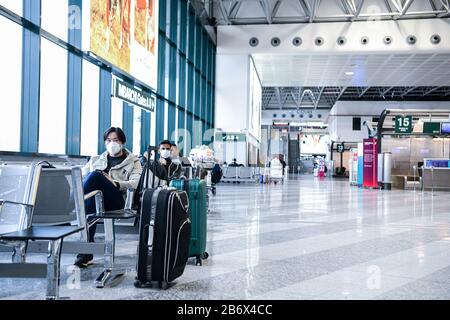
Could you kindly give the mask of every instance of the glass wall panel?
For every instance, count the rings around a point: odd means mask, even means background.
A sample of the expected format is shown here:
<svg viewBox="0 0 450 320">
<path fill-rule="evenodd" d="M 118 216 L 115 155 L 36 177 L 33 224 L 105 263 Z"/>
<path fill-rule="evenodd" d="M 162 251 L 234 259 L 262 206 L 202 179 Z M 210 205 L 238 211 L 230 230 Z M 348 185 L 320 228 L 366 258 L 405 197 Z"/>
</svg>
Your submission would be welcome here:
<svg viewBox="0 0 450 320">
<path fill-rule="evenodd" d="M 69 7 L 68 0 L 41 0 L 41 20 L 42 28 L 47 31 L 61 39 L 65 41 L 69 40 L 68 39 L 69 15 Z"/>
<path fill-rule="evenodd" d="M 39 153 L 45 153 L 66 154 L 66 124 L 67 102 L 67 63 L 68 55 L 66 50 L 45 39 L 41 39 L 41 64 L 40 87 L 39 133 Z"/>
<path fill-rule="evenodd" d="M 21 93 L 21 85 L 22 65 L 21 61 L 22 55 L 22 27 L 0 16 L 0 37 L 4 43 L 8 43 L 8 50 L 2 50 L 2 59 L 0 59 L 0 69 L 3 75 L 0 79 L 0 94 L 2 98 L 2 105 L 0 108 L 0 151 L 20 151 L 20 133 Z M 4 4 L 0 0 L 0 5 Z"/>
<path fill-rule="evenodd" d="M 100 71 L 98 67 L 87 61 L 83 61 L 83 65 L 82 102 L 81 133 L 81 155 L 94 155 L 97 153 L 98 141 L 99 119 L 99 91 Z"/>
<path fill-rule="evenodd" d="M 23 1 L 17 0 L 0 0 L 0 6 L 2 6 L 8 9 L 21 16 L 23 16 Z"/>
</svg>

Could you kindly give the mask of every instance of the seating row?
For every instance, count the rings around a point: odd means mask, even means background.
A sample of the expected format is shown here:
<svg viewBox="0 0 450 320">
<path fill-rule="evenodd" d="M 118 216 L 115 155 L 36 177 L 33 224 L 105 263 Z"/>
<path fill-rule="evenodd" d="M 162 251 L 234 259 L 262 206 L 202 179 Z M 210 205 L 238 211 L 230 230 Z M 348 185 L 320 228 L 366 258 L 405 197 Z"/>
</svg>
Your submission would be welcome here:
<svg viewBox="0 0 450 320">
<path fill-rule="evenodd" d="M 34 163 L 30 165 L 18 164 L 5 164 L 0 166 L 0 244 L 12 253 L 11 263 L 0 263 L 0 277 L 47 277 L 46 299 L 59 299 L 60 268 L 59 261 L 62 252 L 71 253 L 104 254 L 104 269 L 95 282 L 97 287 L 102 288 L 109 284 L 122 275 L 114 270 L 115 234 L 115 220 L 136 219 L 137 215 L 131 208 L 133 192 L 129 189 L 125 209 L 106 213 L 103 204 L 103 198 L 100 190 L 84 196 L 81 169 L 78 165 L 74 167 L 62 166 L 52 168 L 43 163 Z M 96 212 L 91 223 L 100 222 L 104 224 L 105 241 L 98 243 L 88 243 L 88 236 L 89 225 L 86 218 L 84 201 L 95 196 Z M 46 264 L 32 264 L 26 262 L 26 255 L 31 252 L 46 253 L 48 256 Z M 79 239 L 73 239 L 63 242 L 67 237 L 77 234 Z"/>
</svg>

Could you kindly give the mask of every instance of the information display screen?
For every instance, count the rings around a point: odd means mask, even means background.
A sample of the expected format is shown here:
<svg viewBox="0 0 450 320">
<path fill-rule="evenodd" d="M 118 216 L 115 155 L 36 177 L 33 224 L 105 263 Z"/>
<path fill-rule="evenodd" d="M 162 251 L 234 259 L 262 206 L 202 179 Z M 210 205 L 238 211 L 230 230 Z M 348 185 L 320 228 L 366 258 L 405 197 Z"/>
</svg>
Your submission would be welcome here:
<svg viewBox="0 0 450 320">
<path fill-rule="evenodd" d="M 446 168 L 450 167 L 450 161 L 445 159 L 440 160 L 436 159 L 425 160 L 425 167 L 428 168 Z"/>
<path fill-rule="evenodd" d="M 441 124 L 441 133 L 444 134 L 450 134 L 450 122 L 445 122 Z"/>
</svg>

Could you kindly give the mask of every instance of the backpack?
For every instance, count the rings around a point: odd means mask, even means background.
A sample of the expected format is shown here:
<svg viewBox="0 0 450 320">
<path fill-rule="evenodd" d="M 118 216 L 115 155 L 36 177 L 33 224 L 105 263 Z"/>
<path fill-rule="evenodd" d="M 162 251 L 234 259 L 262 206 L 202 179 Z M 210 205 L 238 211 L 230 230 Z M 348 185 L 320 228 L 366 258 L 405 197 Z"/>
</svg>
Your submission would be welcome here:
<svg viewBox="0 0 450 320">
<path fill-rule="evenodd" d="M 211 175 L 211 182 L 214 183 L 219 183 L 223 175 L 223 172 L 219 165 L 215 165 L 212 170 Z"/>
</svg>

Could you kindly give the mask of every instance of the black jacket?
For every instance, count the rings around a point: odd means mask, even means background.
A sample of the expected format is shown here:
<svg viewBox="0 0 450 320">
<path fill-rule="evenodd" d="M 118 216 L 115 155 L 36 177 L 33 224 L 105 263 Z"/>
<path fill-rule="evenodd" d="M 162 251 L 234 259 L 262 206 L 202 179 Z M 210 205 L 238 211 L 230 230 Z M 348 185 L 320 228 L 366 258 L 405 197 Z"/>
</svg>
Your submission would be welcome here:
<svg viewBox="0 0 450 320">
<path fill-rule="evenodd" d="M 155 166 L 155 171 L 156 171 L 155 175 L 161 180 L 165 180 L 169 182 L 172 180 L 180 178 L 182 173 L 182 168 L 180 164 L 172 161 L 169 162 L 171 163 L 167 167 L 163 165 L 158 161 L 157 161 L 155 165 L 151 161 L 150 166 L 150 168 L 153 173 L 153 167 Z M 144 166 L 147 161 L 146 157 L 141 157 L 141 162 Z"/>
</svg>

